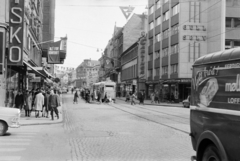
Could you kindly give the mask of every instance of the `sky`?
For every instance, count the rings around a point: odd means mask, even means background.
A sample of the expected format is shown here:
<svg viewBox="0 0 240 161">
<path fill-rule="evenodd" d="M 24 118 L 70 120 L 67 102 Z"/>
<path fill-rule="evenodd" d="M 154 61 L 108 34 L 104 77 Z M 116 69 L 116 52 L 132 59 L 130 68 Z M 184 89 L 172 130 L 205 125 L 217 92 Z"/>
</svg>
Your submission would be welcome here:
<svg viewBox="0 0 240 161">
<path fill-rule="evenodd" d="M 97 49 L 102 50 L 105 48 L 108 42 L 112 37 L 114 29 L 115 23 L 117 27 L 122 27 L 126 24 L 127 20 L 121 11 L 119 6 L 129 6 L 135 7 L 133 13 L 141 14 L 147 12 L 146 8 L 148 1 L 146 0 L 56 0 L 55 17 L 55 41 L 59 40 L 59 38 L 67 35 L 68 39 L 67 46 L 67 56 L 63 65 L 62 66 L 75 68 L 82 63 L 83 60 L 86 59 L 98 60 L 101 56 L 102 52 L 98 52 Z"/>
</svg>

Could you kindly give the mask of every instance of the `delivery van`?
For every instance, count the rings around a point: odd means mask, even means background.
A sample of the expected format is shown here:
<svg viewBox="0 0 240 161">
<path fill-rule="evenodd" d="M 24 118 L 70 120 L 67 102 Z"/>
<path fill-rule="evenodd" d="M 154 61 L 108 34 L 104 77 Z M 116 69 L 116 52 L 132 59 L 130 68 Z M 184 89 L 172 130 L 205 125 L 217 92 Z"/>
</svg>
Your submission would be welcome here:
<svg viewBox="0 0 240 161">
<path fill-rule="evenodd" d="M 192 157 L 198 161 L 240 161 L 240 48 L 236 48 L 227 50 L 206 55 L 200 58 L 194 63 L 193 68 L 191 94 L 190 117 L 190 127 L 191 129 L 190 134 L 193 148 L 196 152 L 196 156 Z"/>
</svg>

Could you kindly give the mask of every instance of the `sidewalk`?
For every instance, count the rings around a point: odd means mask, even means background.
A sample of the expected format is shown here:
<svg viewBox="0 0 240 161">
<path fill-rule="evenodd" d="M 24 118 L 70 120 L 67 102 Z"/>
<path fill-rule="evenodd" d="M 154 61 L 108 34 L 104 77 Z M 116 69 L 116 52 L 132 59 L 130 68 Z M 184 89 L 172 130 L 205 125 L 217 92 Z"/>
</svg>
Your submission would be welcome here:
<svg viewBox="0 0 240 161">
<path fill-rule="evenodd" d="M 60 97 L 61 101 L 61 105 L 63 106 L 58 107 L 59 113 L 59 119 L 57 119 L 57 117 L 54 117 L 54 120 L 51 120 L 51 116 L 49 111 L 49 115 L 48 118 L 44 117 L 41 117 L 42 115 L 41 111 L 40 114 L 40 118 L 36 118 L 35 116 L 35 112 L 31 112 L 31 116 L 29 117 L 25 117 L 25 112 L 23 109 L 21 112 L 20 120 L 20 124 L 21 126 L 38 125 L 42 125 L 57 124 L 62 122 L 63 120 L 63 114 L 62 110 L 64 105 L 62 102 L 62 96 L 60 96 L 61 98 Z M 55 114 L 53 115 L 55 116 Z"/>
<path fill-rule="evenodd" d="M 183 106 L 182 102 L 178 103 L 168 103 L 164 102 L 158 103 L 151 103 L 151 100 L 144 100 L 144 104 L 147 105 L 163 106 L 180 107 L 184 107 Z M 118 97 L 115 99 L 124 101 L 127 99 L 124 97 Z M 138 99 L 137 102 L 138 104 Z"/>
</svg>

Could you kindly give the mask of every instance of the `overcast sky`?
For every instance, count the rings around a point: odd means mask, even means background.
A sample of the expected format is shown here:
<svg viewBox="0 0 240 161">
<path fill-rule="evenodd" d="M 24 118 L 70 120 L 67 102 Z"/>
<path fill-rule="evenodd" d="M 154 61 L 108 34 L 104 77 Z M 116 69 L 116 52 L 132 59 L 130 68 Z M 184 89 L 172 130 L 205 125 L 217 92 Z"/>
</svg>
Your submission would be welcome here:
<svg viewBox="0 0 240 161">
<path fill-rule="evenodd" d="M 98 60 L 101 56 L 101 52 L 97 52 L 97 48 L 102 49 L 106 47 L 108 41 L 112 36 L 115 23 L 118 27 L 122 27 L 127 21 L 120 9 L 119 6 L 131 6 L 135 7 L 133 13 L 143 14 L 141 13 L 146 12 L 147 0 L 56 0 L 55 25 L 55 33 L 56 41 L 60 37 L 68 36 L 67 53 L 67 58 L 66 58 L 63 66 L 76 68 L 84 59 Z"/>
</svg>

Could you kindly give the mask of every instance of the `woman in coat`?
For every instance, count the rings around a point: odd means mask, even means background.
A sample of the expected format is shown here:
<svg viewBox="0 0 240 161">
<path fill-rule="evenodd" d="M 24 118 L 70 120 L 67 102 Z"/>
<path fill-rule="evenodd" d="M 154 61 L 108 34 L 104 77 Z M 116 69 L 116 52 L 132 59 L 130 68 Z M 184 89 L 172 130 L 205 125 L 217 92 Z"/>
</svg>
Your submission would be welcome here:
<svg viewBox="0 0 240 161">
<path fill-rule="evenodd" d="M 25 111 L 25 115 L 26 117 L 30 117 L 30 112 L 32 109 L 32 93 L 29 91 L 27 91 L 26 94 L 26 102 Z"/>
<path fill-rule="evenodd" d="M 40 110 L 41 112 L 43 110 L 44 102 L 44 97 L 41 91 L 39 91 L 39 92 L 36 96 L 34 103 L 36 112 L 35 117 L 39 117 Z"/>
</svg>

